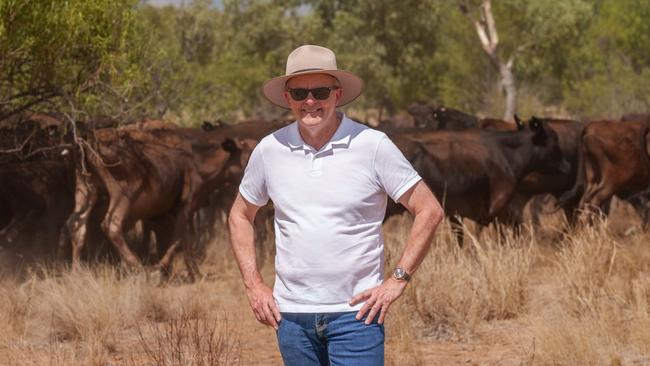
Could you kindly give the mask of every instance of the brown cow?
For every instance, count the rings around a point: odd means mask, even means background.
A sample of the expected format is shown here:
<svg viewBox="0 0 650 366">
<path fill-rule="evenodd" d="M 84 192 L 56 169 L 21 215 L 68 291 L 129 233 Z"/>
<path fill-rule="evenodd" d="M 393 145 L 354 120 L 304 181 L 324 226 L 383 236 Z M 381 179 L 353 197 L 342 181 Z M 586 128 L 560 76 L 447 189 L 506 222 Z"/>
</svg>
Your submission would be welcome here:
<svg viewBox="0 0 650 366">
<path fill-rule="evenodd" d="M 580 146 L 579 152 L 581 156 L 578 177 L 572 190 L 563 195 L 562 200 L 570 199 L 577 196 L 584 187 L 584 191 L 579 204 L 581 209 L 586 212 L 593 213 L 602 212 L 608 214 L 610 199 L 615 196 L 624 200 L 630 200 L 642 217 L 644 228 L 648 226 L 647 210 L 644 206 L 647 201 L 648 189 L 650 181 L 650 137 L 649 132 L 650 124 L 646 122 L 633 122 L 595 121 L 586 125 L 579 140 Z"/>
<path fill-rule="evenodd" d="M 166 218 L 170 213 L 174 218 L 172 240 L 158 266 L 163 270 L 168 270 L 174 253 L 181 243 L 192 215 L 207 199 L 207 195 L 234 170 L 240 175 L 242 168 L 242 144 L 232 139 L 211 135 L 198 135 L 189 130 L 101 130 L 96 132 L 97 146 L 95 150 L 86 147 L 82 150 L 87 159 L 80 161 L 77 171 L 77 183 L 75 209 L 67 223 L 73 243 L 73 263 L 78 264 L 83 245 L 87 222 L 100 190 L 105 192 L 109 198 L 108 208 L 101 225 L 103 230 L 117 249 L 124 263 L 131 266 L 140 266 L 140 259 L 128 248 L 123 232 L 139 220 L 158 220 Z M 183 247 L 189 274 L 192 278 L 199 271 L 193 259 L 191 244 L 185 239 Z M 81 170 L 81 161 L 85 162 L 93 179 L 88 179 Z"/>
<path fill-rule="evenodd" d="M 650 123 L 650 114 L 632 113 L 634 114 L 628 114 L 624 115 L 621 117 L 620 121 L 625 122 L 634 121 Z"/>
</svg>

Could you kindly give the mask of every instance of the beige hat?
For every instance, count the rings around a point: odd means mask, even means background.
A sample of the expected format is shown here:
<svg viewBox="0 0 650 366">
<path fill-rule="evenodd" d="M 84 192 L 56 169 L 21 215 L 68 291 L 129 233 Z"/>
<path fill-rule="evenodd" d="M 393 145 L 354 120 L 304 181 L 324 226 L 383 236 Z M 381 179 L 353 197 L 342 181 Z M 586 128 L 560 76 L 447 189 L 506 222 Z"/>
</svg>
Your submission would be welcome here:
<svg viewBox="0 0 650 366">
<path fill-rule="evenodd" d="M 286 90 L 286 84 L 289 79 L 299 75 L 324 73 L 332 76 L 337 79 L 342 90 L 342 95 L 337 106 L 342 106 L 351 102 L 357 98 L 361 93 L 363 88 L 363 81 L 358 76 L 346 71 L 338 70 L 335 55 L 333 51 L 327 48 L 313 45 L 304 45 L 297 48 L 288 55 L 286 69 L 286 75 L 271 79 L 265 82 L 262 87 L 262 92 L 267 99 L 272 103 L 286 109 L 290 109 L 282 93 Z"/>
</svg>

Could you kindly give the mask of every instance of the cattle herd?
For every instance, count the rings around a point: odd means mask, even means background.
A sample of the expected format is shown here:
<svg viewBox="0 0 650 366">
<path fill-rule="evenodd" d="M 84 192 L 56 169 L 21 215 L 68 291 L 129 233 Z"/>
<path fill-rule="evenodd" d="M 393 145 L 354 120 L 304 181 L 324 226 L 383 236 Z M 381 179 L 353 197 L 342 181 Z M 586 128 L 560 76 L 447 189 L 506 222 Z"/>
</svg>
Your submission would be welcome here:
<svg viewBox="0 0 650 366">
<path fill-rule="evenodd" d="M 198 274 L 197 253 L 211 236 L 215 222 L 222 221 L 234 198 L 249 155 L 262 137 L 285 125 L 284 121 L 249 121 L 231 125 L 204 124 L 203 128 L 181 128 L 172 124 L 151 120 L 120 126 L 109 126 L 99 119 L 82 124 L 74 124 L 63 116 L 23 113 L 0 123 L 0 249 L 13 251 L 26 258 L 47 256 L 71 261 L 73 266 L 104 256 L 118 260 L 130 268 L 149 264 L 168 274 L 175 253 L 181 251 L 191 279 Z M 462 246 L 462 219 L 466 218 L 484 226 L 496 221 L 506 226 L 520 228 L 524 206 L 536 196 L 551 194 L 571 225 L 583 213 L 608 213 L 612 197 L 629 201 L 638 212 L 646 229 L 650 215 L 650 115 L 629 115 L 617 120 L 587 121 L 534 117 L 514 124 L 494 119 L 482 119 L 452 109 L 415 102 L 409 109 L 411 125 L 380 124 L 440 200 Z M 258 240 L 263 240 L 269 212 L 262 210 L 256 228 Z M 404 211 L 400 205 L 389 202 L 386 217 Z M 531 207 L 534 221 L 538 210 L 534 199 Z"/>
</svg>

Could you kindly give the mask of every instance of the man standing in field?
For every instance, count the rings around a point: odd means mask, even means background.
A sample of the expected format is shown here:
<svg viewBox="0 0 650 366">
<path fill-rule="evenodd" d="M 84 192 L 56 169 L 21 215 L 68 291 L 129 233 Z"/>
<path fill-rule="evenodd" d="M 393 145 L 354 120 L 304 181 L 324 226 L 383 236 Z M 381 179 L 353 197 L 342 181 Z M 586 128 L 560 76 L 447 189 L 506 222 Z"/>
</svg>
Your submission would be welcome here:
<svg viewBox="0 0 650 366">
<path fill-rule="evenodd" d="M 343 70 L 338 70 L 334 53 L 325 47 L 306 45 L 295 49 L 288 57 L 285 75 L 271 79 L 263 85 L 262 92 L 271 102 L 292 112 L 297 121 L 264 138 L 253 151 L 229 217 L 232 247 L 242 275 L 250 305 L 257 320 L 276 329 L 280 349 L 285 365 L 382 365 L 384 361 L 384 320 L 391 304 L 400 296 L 427 252 L 435 230 L 443 215 L 438 201 L 401 153 L 385 134 L 352 121 L 335 108 L 351 102 L 361 94 L 363 83 L 359 77 Z M 415 216 L 405 249 L 391 277 L 383 279 L 383 241 L 381 230 L 388 196 L 404 205 Z M 256 263 L 253 223 L 256 213 L 270 199 L 274 202 L 275 214 L 276 258 L 275 262 L 276 278 L 273 290 L 263 282 Z"/>
</svg>

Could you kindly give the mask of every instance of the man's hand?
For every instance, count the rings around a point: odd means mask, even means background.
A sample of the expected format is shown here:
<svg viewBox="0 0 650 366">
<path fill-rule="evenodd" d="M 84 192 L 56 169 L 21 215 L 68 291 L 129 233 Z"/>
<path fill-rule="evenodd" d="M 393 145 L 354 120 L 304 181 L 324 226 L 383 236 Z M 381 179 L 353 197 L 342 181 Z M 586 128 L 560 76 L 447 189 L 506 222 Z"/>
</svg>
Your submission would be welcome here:
<svg viewBox="0 0 650 366">
<path fill-rule="evenodd" d="M 271 288 L 262 283 L 246 288 L 246 290 L 250 305 L 257 320 L 264 325 L 270 326 L 277 330 L 281 318 L 278 306 L 273 296 L 273 292 Z"/>
<path fill-rule="evenodd" d="M 365 300 L 365 303 L 356 315 L 356 320 L 361 320 L 365 314 L 369 311 L 364 324 L 370 324 L 377 314 L 379 313 L 378 323 L 383 324 L 385 318 L 389 308 L 394 301 L 402 294 L 407 284 L 407 281 L 400 281 L 396 280 L 391 277 L 385 280 L 381 285 L 364 291 L 356 296 L 350 301 L 350 305 L 353 306 Z"/>
</svg>

